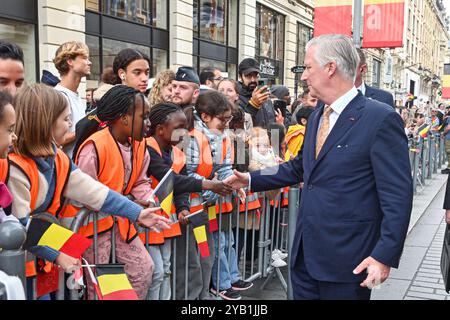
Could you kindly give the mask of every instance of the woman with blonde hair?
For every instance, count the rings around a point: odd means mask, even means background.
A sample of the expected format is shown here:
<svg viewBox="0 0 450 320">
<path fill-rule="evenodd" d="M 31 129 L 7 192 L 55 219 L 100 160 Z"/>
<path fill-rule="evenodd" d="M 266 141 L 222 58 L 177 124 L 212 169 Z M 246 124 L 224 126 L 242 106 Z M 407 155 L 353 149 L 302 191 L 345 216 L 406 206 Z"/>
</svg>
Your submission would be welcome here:
<svg viewBox="0 0 450 320">
<path fill-rule="evenodd" d="M 159 72 L 156 77 L 152 88 L 149 95 L 149 101 L 151 106 L 161 103 L 167 102 L 171 102 L 172 92 L 172 82 L 175 78 L 175 74 L 172 70 L 169 69 Z"/>
</svg>

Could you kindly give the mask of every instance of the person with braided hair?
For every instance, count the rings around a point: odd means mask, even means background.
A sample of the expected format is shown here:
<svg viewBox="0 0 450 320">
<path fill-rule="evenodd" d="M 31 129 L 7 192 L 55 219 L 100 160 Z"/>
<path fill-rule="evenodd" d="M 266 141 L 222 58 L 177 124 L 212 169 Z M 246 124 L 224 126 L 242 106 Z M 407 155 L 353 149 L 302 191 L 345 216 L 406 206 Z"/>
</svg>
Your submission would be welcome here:
<svg viewBox="0 0 450 320">
<path fill-rule="evenodd" d="M 163 232 L 164 237 L 162 245 L 160 234 L 150 233 L 150 242 L 158 242 L 157 237 L 159 236 L 159 245 L 155 243 L 151 246 L 151 254 L 155 264 L 155 271 L 150 293 L 155 299 L 159 298 L 165 300 L 170 298 L 170 271 L 171 239 L 177 237 L 177 251 L 179 256 L 184 256 L 186 249 L 186 225 L 190 222 L 184 217 L 189 214 L 189 193 L 209 190 L 222 195 L 230 194 L 232 190 L 224 186 L 224 184 L 216 178 L 212 180 L 205 179 L 203 180 L 187 176 L 185 154 L 178 148 L 186 131 L 187 120 L 185 114 L 179 106 L 167 102 L 154 105 L 151 109 L 149 117 L 151 123 L 150 136 L 147 140 L 147 146 L 151 159 L 147 175 L 152 178 L 152 183 L 157 184 L 172 167 L 175 173 L 173 214 L 177 215 L 179 223 L 173 224 L 171 229 Z M 195 281 L 198 277 L 198 271 L 200 264 L 193 235 L 191 234 L 189 261 L 187 262 L 194 272 L 189 275 L 190 287 L 195 286 Z M 184 296 L 184 289 L 185 265 L 181 260 L 177 265 L 177 288 L 176 298 L 181 300 Z M 157 278 L 159 266 L 163 268 L 164 278 Z M 155 253 L 154 247 L 160 247 L 159 256 Z"/>
<path fill-rule="evenodd" d="M 139 204 L 148 207 L 152 204 L 149 199 L 152 192 L 150 181 L 146 175 L 150 159 L 144 138 L 150 126 L 148 118 L 150 108 L 146 97 L 138 91 L 125 85 L 115 85 L 99 101 L 96 109 L 82 120 L 77 128 L 77 144 L 75 162 L 81 170 L 110 188 L 124 195 L 133 196 Z M 152 279 L 154 264 L 151 257 L 142 243 L 134 226 L 129 220 L 104 215 L 100 212 L 98 220 L 98 263 L 109 263 L 111 250 L 111 240 L 113 227 L 116 244 L 116 255 L 118 262 L 125 264 L 125 271 L 132 285 L 140 299 L 146 299 Z M 80 231 L 87 236 L 93 236 L 93 227 L 89 224 L 82 227 Z M 85 253 L 86 258 L 90 263 L 94 262 L 92 246 Z M 89 285 L 88 292 L 91 298 L 93 293 L 93 288 Z M 72 203 L 71 208 L 75 213 L 78 208 Z"/>
</svg>

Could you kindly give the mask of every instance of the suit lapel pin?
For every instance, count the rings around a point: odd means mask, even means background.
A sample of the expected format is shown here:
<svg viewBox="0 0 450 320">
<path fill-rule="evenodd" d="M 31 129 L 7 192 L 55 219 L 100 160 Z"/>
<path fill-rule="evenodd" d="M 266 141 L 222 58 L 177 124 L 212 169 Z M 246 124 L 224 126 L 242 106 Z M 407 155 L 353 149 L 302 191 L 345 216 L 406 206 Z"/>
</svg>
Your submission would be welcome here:
<svg viewBox="0 0 450 320">
<path fill-rule="evenodd" d="M 351 121 L 355 121 L 355 118 L 354 117 L 350 117 L 349 120 Z"/>
</svg>

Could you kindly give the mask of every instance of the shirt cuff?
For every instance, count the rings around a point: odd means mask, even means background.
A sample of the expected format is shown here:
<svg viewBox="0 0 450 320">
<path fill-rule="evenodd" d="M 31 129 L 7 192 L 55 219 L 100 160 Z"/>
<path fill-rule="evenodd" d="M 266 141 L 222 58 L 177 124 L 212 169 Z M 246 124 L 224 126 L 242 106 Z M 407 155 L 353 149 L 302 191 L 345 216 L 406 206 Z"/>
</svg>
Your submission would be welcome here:
<svg viewBox="0 0 450 320">
<path fill-rule="evenodd" d="M 248 186 L 248 190 L 251 191 L 251 175 L 249 172 L 247 173 L 249 182 Z"/>
</svg>

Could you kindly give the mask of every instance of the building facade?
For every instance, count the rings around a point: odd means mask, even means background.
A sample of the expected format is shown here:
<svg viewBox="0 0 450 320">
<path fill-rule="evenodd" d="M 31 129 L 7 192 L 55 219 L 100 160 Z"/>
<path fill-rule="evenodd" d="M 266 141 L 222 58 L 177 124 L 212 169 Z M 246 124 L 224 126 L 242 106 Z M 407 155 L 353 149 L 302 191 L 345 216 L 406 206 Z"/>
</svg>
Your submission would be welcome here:
<svg viewBox="0 0 450 320">
<path fill-rule="evenodd" d="M 447 44 L 450 38 L 448 28 L 448 18 L 445 14 L 445 8 L 441 0 L 406 0 L 405 8 L 404 46 L 391 51 L 393 58 L 393 81 L 390 86 L 397 99 L 402 100 L 403 105 L 409 92 L 418 98 L 413 101 L 413 104 L 419 107 L 426 105 L 429 100 L 430 105 L 434 105 L 440 101 L 439 91 L 441 86 L 441 77 L 443 73 L 443 66 L 445 57 L 448 51 Z"/>
<path fill-rule="evenodd" d="M 89 47 L 92 64 L 91 76 L 80 85 L 80 93 L 83 97 L 85 87 L 95 87 L 99 84 L 102 70 L 112 65 L 113 58 L 122 48 L 135 48 L 147 54 L 152 60 L 151 73 L 152 77 L 162 70 L 182 65 L 193 66 L 199 71 L 206 66 L 217 66 L 230 77 L 237 79 L 237 66 L 244 57 L 255 57 L 260 63 L 263 79 L 271 83 L 283 83 L 293 89 L 295 77 L 290 68 L 303 63 L 305 43 L 312 37 L 313 19 L 313 0 L 287 0 L 140 0 L 2 0 L 0 11 L 0 38 L 16 42 L 24 48 L 27 80 L 33 82 L 39 80 L 43 70 L 48 70 L 57 74 L 52 61 L 56 50 L 60 44 L 70 40 L 84 41 Z"/>
<path fill-rule="evenodd" d="M 152 78 L 161 70 L 182 65 L 193 66 L 199 71 L 208 66 L 216 66 L 233 78 L 238 79 L 237 66 L 244 57 L 255 57 L 260 63 L 262 79 L 269 83 L 286 84 L 294 94 L 294 86 L 301 75 L 290 72 L 292 67 L 303 64 L 306 43 L 312 37 L 314 5 L 314 0 L 64 0 L 2 0 L 0 11 L 0 37 L 20 44 L 24 50 L 28 82 L 38 80 L 44 69 L 57 73 L 52 61 L 56 50 L 61 43 L 71 40 L 87 42 L 93 64 L 92 73 L 80 87 L 80 94 L 84 95 L 84 87 L 97 87 L 103 69 L 112 65 L 113 58 L 123 48 L 136 48 L 147 54 L 152 60 L 151 73 Z M 438 102 L 441 75 L 449 40 L 448 23 L 441 0 L 405 0 L 404 44 L 402 48 L 365 50 L 369 69 L 365 80 L 368 84 L 388 90 L 393 93 L 398 105 L 403 105 L 408 92 L 418 97 L 415 103 Z"/>
</svg>

